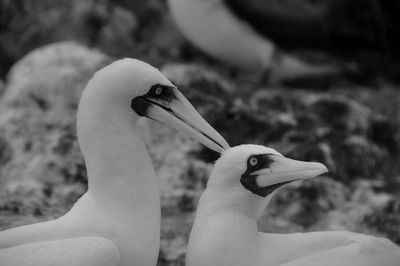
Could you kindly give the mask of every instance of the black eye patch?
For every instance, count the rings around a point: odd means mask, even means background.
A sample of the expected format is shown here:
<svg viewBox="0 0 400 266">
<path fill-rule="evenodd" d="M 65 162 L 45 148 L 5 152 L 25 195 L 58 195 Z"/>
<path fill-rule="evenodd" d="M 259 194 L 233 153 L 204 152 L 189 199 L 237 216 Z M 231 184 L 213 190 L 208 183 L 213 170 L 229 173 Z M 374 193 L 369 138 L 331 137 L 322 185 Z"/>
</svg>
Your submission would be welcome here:
<svg viewBox="0 0 400 266">
<path fill-rule="evenodd" d="M 266 187 L 259 187 L 256 180 L 257 175 L 252 175 L 252 173 L 261 169 L 269 168 L 273 161 L 271 158 L 274 154 L 260 154 L 258 155 L 254 155 L 250 156 L 247 162 L 247 168 L 245 172 L 241 177 L 240 181 L 243 186 L 248 190 L 257 195 L 262 197 L 266 197 L 268 195 L 277 188 L 283 184 L 278 184 Z M 255 163 L 255 158 L 257 163 Z"/>
<path fill-rule="evenodd" d="M 249 175 L 253 172 L 254 172 L 261 169 L 268 168 L 269 168 L 273 161 L 270 156 L 270 155 L 274 155 L 272 154 L 261 154 L 257 155 L 251 155 L 247 161 L 247 167 L 246 172 L 241 176 Z M 257 164 L 253 165 L 251 164 L 251 160 L 252 158 L 256 158 L 257 160 Z"/>
<path fill-rule="evenodd" d="M 157 105 L 164 109 L 169 109 L 168 104 L 174 99 L 178 99 L 174 93 L 174 87 L 163 85 L 157 84 L 152 86 L 146 94 L 132 99 L 131 104 L 131 108 L 140 116 L 147 116 L 149 109 L 153 105 Z"/>
<path fill-rule="evenodd" d="M 265 187 L 259 187 L 256 182 L 253 176 L 247 176 L 247 178 L 243 178 L 240 180 L 243 186 L 250 191 L 255 194 L 262 197 L 266 197 L 278 188 L 286 184 L 291 182 L 292 181 L 288 181 L 279 183 Z"/>
<path fill-rule="evenodd" d="M 151 106 L 151 104 L 148 100 L 147 102 L 143 96 L 140 96 L 133 99 L 132 98 L 131 104 L 131 108 L 140 116 L 147 116 L 148 111 Z"/>
<path fill-rule="evenodd" d="M 164 85 L 156 84 L 151 87 L 149 91 L 145 96 L 146 97 L 154 99 L 159 99 L 165 101 L 170 101 L 174 99 L 176 99 L 176 97 L 173 91 L 174 87 L 172 87 Z M 157 91 L 160 87 L 162 90 L 160 94 L 157 93 Z"/>
</svg>

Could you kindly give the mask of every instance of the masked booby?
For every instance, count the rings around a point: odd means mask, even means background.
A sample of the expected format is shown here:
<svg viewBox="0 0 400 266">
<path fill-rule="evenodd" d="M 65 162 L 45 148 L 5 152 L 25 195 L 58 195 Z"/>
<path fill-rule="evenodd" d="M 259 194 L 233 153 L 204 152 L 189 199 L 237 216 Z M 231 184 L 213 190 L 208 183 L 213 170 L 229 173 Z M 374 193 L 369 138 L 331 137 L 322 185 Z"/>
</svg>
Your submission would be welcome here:
<svg viewBox="0 0 400 266">
<path fill-rule="evenodd" d="M 143 116 L 162 122 L 196 139 L 212 149 L 220 152 L 228 147 L 227 142 L 198 114 L 194 108 L 175 86 L 156 69 L 148 64 L 134 59 L 124 59 L 115 62 L 97 72 L 88 83 L 80 99 L 77 116 L 77 134 L 81 150 L 84 156 L 88 175 L 88 191 L 77 201 L 69 212 L 56 220 L 19 227 L 0 232 L 0 265 L 15 266 L 69 265 L 123 266 L 132 265 L 155 266 L 158 256 L 160 236 L 160 201 L 155 172 L 143 142 L 137 132 L 136 121 Z"/>
<path fill-rule="evenodd" d="M 283 156 L 273 149 L 264 146 L 254 145 L 240 145 L 232 148 L 224 152 L 213 168 L 207 187 L 200 199 L 189 241 L 186 260 L 186 266 L 207 266 L 211 265 L 228 266 L 328 266 L 398 266 L 400 262 L 400 248 L 388 240 L 365 235 L 342 231 L 283 234 L 263 233 L 258 231 L 256 222 L 265 208 L 278 187 L 293 181 L 314 177 L 327 172 L 327 168 L 323 164 L 312 162 L 304 162 L 290 159 Z"/>
<path fill-rule="evenodd" d="M 305 62 L 280 50 L 269 38 L 261 34 L 246 20 L 238 16 L 231 10 L 231 5 L 227 5 L 228 0 L 168 0 L 169 8 L 176 25 L 183 35 L 192 43 L 202 51 L 219 60 L 235 67 L 239 69 L 253 71 L 265 71 L 269 74 L 270 82 L 276 82 L 283 79 L 289 79 L 317 75 L 329 74 L 337 72 L 337 68 L 332 65 L 313 65 Z"/>
</svg>

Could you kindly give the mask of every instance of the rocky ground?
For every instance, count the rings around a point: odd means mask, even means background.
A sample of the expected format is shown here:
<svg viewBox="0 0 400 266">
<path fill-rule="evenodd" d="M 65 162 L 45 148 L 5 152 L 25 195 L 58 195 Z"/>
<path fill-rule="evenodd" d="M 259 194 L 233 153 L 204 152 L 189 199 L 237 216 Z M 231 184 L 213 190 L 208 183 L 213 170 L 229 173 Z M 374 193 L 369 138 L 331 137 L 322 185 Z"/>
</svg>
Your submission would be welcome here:
<svg viewBox="0 0 400 266">
<path fill-rule="evenodd" d="M 33 1 L 1 1 L 4 14 L 1 19 L 0 40 L 1 55 L 0 79 L 0 229 L 51 219 L 63 215 L 86 190 L 86 176 L 75 133 L 75 115 L 80 94 L 86 83 L 97 69 L 120 57 L 136 57 L 158 66 L 169 79 L 176 84 L 199 111 L 232 145 L 244 143 L 258 143 L 273 147 L 291 158 L 320 161 L 327 165 L 330 171 L 328 175 L 311 180 L 289 184 L 281 189 L 259 222 L 260 230 L 271 232 L 292 232 L 342 229 L 388 237 L 400 245 L 400 170 L 398 164 L 400 153 L 400 92 L 398 83 L 379 76 L 362 83 L 342 77 L 272 86 L 267 85 L 259 75 L 237 72 L 207 57 L 183 40 L 172 23 L 163 1 L 151 1 L 147 4 L 128 4 L 123 1 L 60 1 L 45 1 L 39 6 Z M 186 243 L 198 199 L 205 186 L 212 164 L 217 155 L 160 124 L 149 121 L 142 121 L 142 131 L 159 178 L 160 189 L 162 193 L 162 231 L 161 252 L 158 265 L 183 265 Z"/>
</svg>

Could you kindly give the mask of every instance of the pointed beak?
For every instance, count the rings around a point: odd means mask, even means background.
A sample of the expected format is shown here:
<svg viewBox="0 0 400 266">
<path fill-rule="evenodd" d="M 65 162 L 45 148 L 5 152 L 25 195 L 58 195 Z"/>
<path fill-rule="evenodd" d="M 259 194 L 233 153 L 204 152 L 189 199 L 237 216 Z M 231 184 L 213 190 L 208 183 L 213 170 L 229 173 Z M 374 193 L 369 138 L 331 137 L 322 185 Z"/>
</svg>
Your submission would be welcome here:
<svg viewBox="0 0 400 266">
<path fill-rule="evenodd" d="M 146 96 L 142 96 L 135 99 L 139 105 L 145 105 L 145 112 L 142 114 L 152 119 L 168 125 L 189 136 L 197 140 L 209 148 L 220 153 L 229 148 L 229 146 L 225 139 L 212 127 L 206 122 L 190 103 L 176 88 L 172 88 L 172 95 L 168 101 L 163 100 L 151 99 L 146 98 Z"/>
<path fill-rule="evenodd" d="M 305 162 L 291 159 L 281 156 L 270 156 L 273 158 L 273 162 L 269 168 L 261 169 L 256 171 L 250 174 L 257 176 L 256 181 L 259 187 L 275 186 L 279 184 L 285 184 L 297 180 L 312 178 L 328 172 L 328 170 L 326 166 L 320 163 L 314 162 Z"/>
<path fill-rule="evenodd" d="M 327 168 L 323 164 L 314 162 L 307 162 L 299 161 L 287 158 L 280 155 L 270 154 L 265 154 L 267 160 L 258 167 L 253 171 L 250 167 L 242 176 L 240 181 L 245 188 L 257 195 L 262 197 L 266 197 L 278 188 L 293 181 L 315 177 L 321 174 L 328 172 Z"/>
</svg>

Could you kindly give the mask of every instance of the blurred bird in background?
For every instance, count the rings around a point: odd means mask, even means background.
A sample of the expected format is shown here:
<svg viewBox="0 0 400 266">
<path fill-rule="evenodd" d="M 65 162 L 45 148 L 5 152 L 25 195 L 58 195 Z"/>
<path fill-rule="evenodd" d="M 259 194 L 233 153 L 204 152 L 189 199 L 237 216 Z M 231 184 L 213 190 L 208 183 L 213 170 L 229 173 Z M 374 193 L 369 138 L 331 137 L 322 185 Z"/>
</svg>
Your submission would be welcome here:
<svg viewBox="0 0 400 266">
<path fill-rule="evenodd" d="M 372 0 L 344 1 L 298 1 L 294 4 L 290 1 L 268 0 L 253 0 L 249 1 L 231 0 L 168 0 L 171 13 L 178 27 L 186 38 L 203 51 L 221 61 L 240 69 L 253 71 L 258 70 L 268 71 L 271 82 L 277 82 L 281 80 L 300 78 L 310 76 L 333 75 L 348 71 L 355 67 L 344 63 L 356 62 L 363 63 L 378 62 L 379 68 L 383 59 L 390 56 L 393 47 L 398 44 L 397 36 L 399 32 L 391 20 L 399 21 L 391 16 L 386 19 L 383 12 L 387 10 L 389 15 L 398 13 L 399 7 L 395 1 L 376 1 Z M 316 63 L 308 62 L 290 53 L 298 50 L 317 51 L 326 56 L 330 55 L 342 60 L 339 68 L 338 61 L 334 63 L 328 59 L 329 63 Z M 369 59 L 362 57 L 367 51 Z"/>
</svg>

